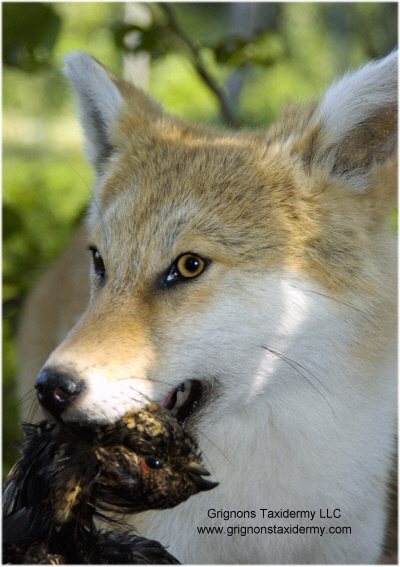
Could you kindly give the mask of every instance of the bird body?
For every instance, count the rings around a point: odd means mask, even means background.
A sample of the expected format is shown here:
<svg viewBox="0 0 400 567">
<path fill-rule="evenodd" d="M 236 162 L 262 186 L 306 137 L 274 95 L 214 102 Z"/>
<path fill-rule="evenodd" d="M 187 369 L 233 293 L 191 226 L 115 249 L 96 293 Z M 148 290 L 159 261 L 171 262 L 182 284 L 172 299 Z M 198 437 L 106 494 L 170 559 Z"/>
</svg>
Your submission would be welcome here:
<svg viewBox="0 0 400 567">
<path fill-rule="evenodd" d="M 142 410 L 129 412 L 115 424 L 95 427 L 60 422 L 54 423 L 43 421 L 35 425 L 24 424 L 25 438 L 21 444 L 22 456 L 8 475 L 3 500 L 3 561 L 13 563 L 85 564 L 90 563 L 179 563 L 159 542 L 139 537 L 122 527 L 117 517 L 150 509 L 162 509 L 174 507 L 200 491 L 214 488 L 217 484 L 201 477 L 209 475 L 201 463 L 201 455 L 194 435 L 178 423 L 169 411 L 152 403 Z M 111 531 L 96 527 L 96 517 L 114 525 Z"/>
</svg>

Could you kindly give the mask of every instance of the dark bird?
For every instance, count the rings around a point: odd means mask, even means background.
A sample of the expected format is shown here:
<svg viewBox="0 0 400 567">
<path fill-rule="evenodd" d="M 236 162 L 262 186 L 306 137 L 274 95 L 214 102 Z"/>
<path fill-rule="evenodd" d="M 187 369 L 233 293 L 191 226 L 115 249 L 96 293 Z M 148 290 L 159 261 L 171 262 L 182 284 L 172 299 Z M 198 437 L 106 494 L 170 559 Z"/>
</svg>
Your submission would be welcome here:
<svg viewBox="0 0 400 567">
<path fill-rule="evenodd" d="M 70 423 L 43 421 L 35 425 L 24 424 L 25 438 L 21 444 L 22 456 L 9 473 L 3 498 L 3 563 L 20 564 L 107 564 L 180 563 L 159 543 L 133 534 L 132 529 L 122 528 L 121 516 L 150 509 L 162 509 L 174 507 L 198 492 L 214 488 L 218 484 L 202 478 L 209 475 L 201 463 L 201 455 L 195 437 L 185 426 L 181 426 L 169 411 L 151 403 L 146 409 L 130 412 L 114 425 L 92 427 Z M 99 520 L 109 529 L 98 528 Z"/>
</svg>

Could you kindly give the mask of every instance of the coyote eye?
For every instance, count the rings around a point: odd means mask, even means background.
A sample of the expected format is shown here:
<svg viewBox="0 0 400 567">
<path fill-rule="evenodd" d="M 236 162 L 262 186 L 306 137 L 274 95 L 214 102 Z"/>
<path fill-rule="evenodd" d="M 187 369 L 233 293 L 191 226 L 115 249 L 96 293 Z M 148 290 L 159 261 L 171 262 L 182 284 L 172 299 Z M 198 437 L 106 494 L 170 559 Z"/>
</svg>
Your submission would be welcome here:
<svg viewBox="0 0 400 567">
<path fill-rule="evenodd" d="M 196 277 L 202 273 L 206 267 L 206 263 L 203 259 L 196 255 L 192 254 L 185 254 L 180 257 L 176 263 L 177 272 L 181 277 L 186 278 L 192 278 Z"/>
<path fill-rule="evenodd" d="M 105 268 L 103 260 L 98 250 L 94 247 L 90 247 L 91 253 L 92 251 L 94 269 L 96 274 L 97 274 L 101 277 L 105 277 Z"/>
<path fill-rule="evenodd" d="M 167 272 L 159 279 L 158 284 L 163 288 L 168 288 L 180 282 L 195 278 L 203 273 L 206 268 L 210 264 L 210 260 L 205 259 L 193 253 L 184 253 L 176 259 Z"/>
</svg>

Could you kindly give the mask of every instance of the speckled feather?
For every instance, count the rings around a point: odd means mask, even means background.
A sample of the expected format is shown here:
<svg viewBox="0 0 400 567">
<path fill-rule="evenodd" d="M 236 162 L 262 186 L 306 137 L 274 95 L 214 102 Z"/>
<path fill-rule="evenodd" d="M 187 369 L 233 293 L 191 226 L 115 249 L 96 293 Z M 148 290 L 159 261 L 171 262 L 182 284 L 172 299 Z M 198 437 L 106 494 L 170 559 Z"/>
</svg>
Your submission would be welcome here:
<svg viewBox="0 0 400 567">
<path fill-rule="evenodd" d="M 77 564 L 84 563 L 179 563 L 158 542 L 139 537 L 118 528 L 110 531 L 98 530 L 93 518 L 113 514 L 134 513 L 150 509 L 162 509 L 174 507 L 200 491 L 212 489 L 217 484 L 201 478 L 208 473 L 201 464 L 201 457 L 194 435 L 175 420 L 169 411 L 152 404 L 144 409 L 128 413 L 116 424 L 94 428 L 73 424 L 41 422 L 35 425 L 24 425 L 25 438 L 21 445 L 23 455 L 8 475 L 3 500 L 3 562 L 15 563 Z"/>
</svg>

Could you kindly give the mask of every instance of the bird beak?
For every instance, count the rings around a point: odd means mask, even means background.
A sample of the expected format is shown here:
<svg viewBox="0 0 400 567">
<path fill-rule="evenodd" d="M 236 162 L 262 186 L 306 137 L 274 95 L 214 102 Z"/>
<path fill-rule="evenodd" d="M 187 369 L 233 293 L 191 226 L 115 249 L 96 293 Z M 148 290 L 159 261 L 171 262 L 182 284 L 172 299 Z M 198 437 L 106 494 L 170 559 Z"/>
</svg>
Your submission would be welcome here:
<svg viewBox="0 0 400 567">
<path fill-rule="evenodd" d="M 210 473 L 203 467 L 197 463 L 191 462 L 186 468 L 189 476 L 194 482 L 199 491 L 205 491 L 210 490 L 218 486 L 219 482 L 212 482 L 201 477 L 204 476 L 210 476 Z"/>
<path fill-rule="evenodd" d="M 187 471 L 192 473 L 196 475 L 206 476 L 210 476 L 210 473 L 203 467 L 199 464 L 193 461 L 189 463 L 186 467 Z"/>
</svg>

